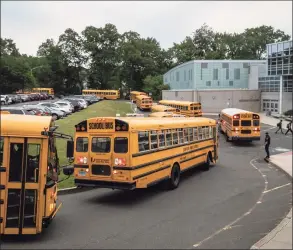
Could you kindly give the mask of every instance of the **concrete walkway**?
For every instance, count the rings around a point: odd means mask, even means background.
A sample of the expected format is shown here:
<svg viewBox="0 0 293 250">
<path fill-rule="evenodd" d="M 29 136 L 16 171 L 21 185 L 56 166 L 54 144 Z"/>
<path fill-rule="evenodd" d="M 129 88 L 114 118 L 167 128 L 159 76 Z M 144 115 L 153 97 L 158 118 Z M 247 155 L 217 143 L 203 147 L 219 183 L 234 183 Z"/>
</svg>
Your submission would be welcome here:
<svg viewBox="0 0 293 250">
<path fill-rule="evenodd" d="M 259 113 L 260 117 L 261 124 L 262 123 L 266 124 L 276 127 L 278 122 L 281 120 L 276 118 L 275 118 L 271 116 L 266 116 L 266 114 L 264 113 Z M 287 129 L 286 126 L 287 128 L 288 121 L 287 121 L 283 119 L 282 126 L 283 130 L 285 129 L 285 131 L 283 131 L 285 133 Z"/>
<path fill-rule="evenodd" d="M 292 207 L 290 211 L 287 215 L 276 228 L 275 228 L 268 234 L 263 238 L 252 246 L 251 249 L 292 249 Z M 271 156 L 270 160 L 270 164 L 275 166 L 281 169 L 291 177 L 291 183 L 292 181 L 292 151 L 280 154 Z"/>
</svg>

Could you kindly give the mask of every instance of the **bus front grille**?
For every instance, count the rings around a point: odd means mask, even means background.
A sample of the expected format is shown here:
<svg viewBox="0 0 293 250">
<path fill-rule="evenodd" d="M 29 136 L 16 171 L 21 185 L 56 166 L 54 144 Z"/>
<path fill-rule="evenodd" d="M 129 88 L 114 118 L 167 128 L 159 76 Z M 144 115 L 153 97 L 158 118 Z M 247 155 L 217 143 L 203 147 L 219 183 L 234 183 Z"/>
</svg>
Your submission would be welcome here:
<svg viewBox="0 0 293 250">
<path fill-rule="evenodd" d="M 251 134 L 251 130 L 241 130 L 241 134 Z"/>
<path fill-rule="evenodd" d="M 106 165 L 92 165 L 92 173 L 93 175 L 97 175 L 110 176 L 111 174 L 111 170 L 110 166 Z"/>
</svg>

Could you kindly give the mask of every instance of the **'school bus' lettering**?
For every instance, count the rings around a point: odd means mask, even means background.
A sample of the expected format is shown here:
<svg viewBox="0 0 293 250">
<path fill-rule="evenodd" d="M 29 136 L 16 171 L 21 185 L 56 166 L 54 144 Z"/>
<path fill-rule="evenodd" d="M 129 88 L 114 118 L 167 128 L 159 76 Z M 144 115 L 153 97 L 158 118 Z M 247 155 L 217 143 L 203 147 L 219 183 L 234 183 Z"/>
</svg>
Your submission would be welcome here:
<svg viewBox="0 0 293 250">
<path fill-rule="evenodd" d="M 106 123 L 89 123 L 89 129 L 113 129 L 113 123 L 109 122 L 104 122 Z"/>
<path fill-rule="evenodd" d="M 91 118 L 76 125 L 74 160 L 74 172 L 75 184 L 79 186 L 93 186 L 117 189 L 127 189 L 146 188 L 163 180 L 167 180 L 171 188 L 175 188 L 179 185 L 176 180 L 178 174 L 193 167 L 200 165 L 204 166 L 204 169 L 208 170 L 210 162 L 216 163 L 218 156 L 218 146 L 216 124 L 215 120 L 206 118 L 186 118 L 180 119 L 166 118 L 162 119 L 158 118 L 144 118 L 130 117 L 108 118 Z M 90 128 L 97 128 L 105 125 L 95 125 L 99 119 L 113 124 L 114 130 L 110 130 L 102 129 L 98 131 L 92 130 Z"/>
<path fill-rule="evenodd" d="M 260 140 L 260 117 L 258 114 L 248 111 L 240 109 L 232 108 L 226 108 L 221 111 L 220 118 L 220 129 L 225 136 L 227 141 L 238 141 L 240 140 L 245 141 L 249 141 Z"/>
</svg>

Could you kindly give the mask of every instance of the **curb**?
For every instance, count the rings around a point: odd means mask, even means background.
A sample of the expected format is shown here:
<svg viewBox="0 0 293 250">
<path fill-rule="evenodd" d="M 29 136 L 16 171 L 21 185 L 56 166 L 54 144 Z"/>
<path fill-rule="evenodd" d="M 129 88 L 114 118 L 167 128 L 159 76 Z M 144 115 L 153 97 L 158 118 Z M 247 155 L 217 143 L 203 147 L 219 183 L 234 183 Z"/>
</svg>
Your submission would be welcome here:
<svg viewBox="0 0 293 250">
<path fill-rule="evenodd" d="M 96 189 L 96 187 L 71 187 L 69 188 L 59 189 L 57 194 L 60 195 L 74 194 L 75 193 L 83 192 L 91 190 Z"/>
<path fill-rule="evenodd" d="M 285 226 L 289 223 L 292 218 L 292 206 L 289 212 L 281 222 L 264 237 L 254 244 L 252 246 L 250 249 L 261 249 L 262 246 L 266 243 L 273 239 Z M 270 164 L 276 168 L 277 168 L 287 175 L 289 177 L 290 177 L 292 183 L 292 175 L 290 175 L 287 171 L 276 164 L 271 162 L 268 163 Z"/>
</svg>

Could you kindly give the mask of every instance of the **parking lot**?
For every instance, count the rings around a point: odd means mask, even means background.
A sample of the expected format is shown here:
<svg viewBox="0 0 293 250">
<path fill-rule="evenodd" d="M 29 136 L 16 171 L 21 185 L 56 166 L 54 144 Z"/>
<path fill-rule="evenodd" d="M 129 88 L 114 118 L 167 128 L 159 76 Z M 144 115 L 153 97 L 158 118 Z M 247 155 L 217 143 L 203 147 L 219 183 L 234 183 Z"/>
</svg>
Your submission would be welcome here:
<svg viewBox="0 0 293 250">
<path fill-rule="evenodd" d="M 1 112 L 5 111 L 11 114 L 35 115 L 42 116 L 52 116 L 56 120 L 65 118 L 69 115 L 75 112 L 85 109 L 90 105 L 100 101 L 100 99 L 95 96 L 84 96 L 80 95 L 68 96 L 62 98 L 62 99 L 54 97 L 53 95 L 41 94 L 18 94 L 16 95 L 1 95 Z"/>
</svg>

